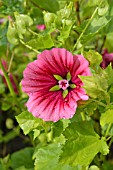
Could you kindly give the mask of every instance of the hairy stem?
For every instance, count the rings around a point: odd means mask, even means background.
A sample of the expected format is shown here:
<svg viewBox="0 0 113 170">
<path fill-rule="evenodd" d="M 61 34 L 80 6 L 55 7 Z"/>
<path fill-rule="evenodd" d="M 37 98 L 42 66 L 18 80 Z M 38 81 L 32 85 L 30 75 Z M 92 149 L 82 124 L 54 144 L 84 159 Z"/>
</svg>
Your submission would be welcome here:
<svg viewBox="0 0 113 170">
<path fill-rule="evenodd" d="M 3 73 L 6 81 L 9 89 L 12 96 L 15 97 L 16 95 L 12 86 L 11 82 L 7 73 L 2 64 L 2 62 L 0 62 L 0 65 Z"/>
<path fill-rule="evenodd" d="M 40 52 L 28 45 L 22 40 L 20 38 L 20 42 L 25 46 L 31 50 L 39 54 Z"/>
<path fill-rule="evenodd" d="M 38 36 L 38 34 L 30 29 L 28 27 L 28 31 L 32 33 L 34 35 Z"/>
<path fill-rule="evenodd" d="M 8 71 L 6 72 L 10 72 L 11 67 L 14 56 L 14 52 L 13 51 L 11 57 L 10 62 L 8 67 Z"/>
<path fill-rule="evenodd" d="M 94 17 L 98 9 L 98 6 L 94 11 L 91 17 L 86 25 L 84 29 L 77 40 L 75 45 L 74 45 L 73 50 L 74 52 L 74 50 L 80 41 L 80 40 L 84 34 L 86 30 L 90 24 Z"/>
<path fill-rule="evenodd" d="M 85 121 L 86 120 L 84 112 L 82 112 L 80 113 L 83 121 Z"/>
<path fill-rule="evenodd" d="M 106 39 L 106 34 L 103 39 L 103 42 L 99 51 L 101 54 L 102 52 L 102 50 L 104 46 Z"/>
<path fill-rule="evenodd" d="M 112 124 L 111 122 L 108 126 L 107 131 L 106 129 L 105 137 L 107 137 L 112 125 Z"/>
</svg>

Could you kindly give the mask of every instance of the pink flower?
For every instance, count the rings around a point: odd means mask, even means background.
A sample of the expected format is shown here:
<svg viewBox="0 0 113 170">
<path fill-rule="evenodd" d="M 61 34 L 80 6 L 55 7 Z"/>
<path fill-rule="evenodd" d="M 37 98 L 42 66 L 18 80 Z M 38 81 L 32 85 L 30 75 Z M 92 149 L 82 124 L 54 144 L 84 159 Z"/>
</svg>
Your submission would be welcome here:
<svg viewBox="0 0 113 170">
<path fill-rule="evenodd" d="M 36 28 L 40 31 L 42 31 L 46 29 L 46 26 L 43 24 L 39 24 L 41 25 L 37 25 Z"/>
<path fill-rule="evenodd" d="M 17 93 L 18 95 L 18 89 L 14 79 L 14 77 L 12 73 L 10 73 L 8 74 L 11 82 L 14 90 L 16 94 Z M 4 60 L 2 60 L 2 64 L 3 64 L 5 70 L 7 71 L 8 69 L 7 62 Z M 3 81 L 6 86 L 7 86 L 7 84 L 3 73 L 1 69 L 0 71 L 0 75 L 3 77 Z"/>
<path fill-rule="evenodd" d="M 6 19 L 2 18 L 0 20 L 0 24 L 3 24 L 5 20 Z"/>
<path fill-rule="evenodd" d="M 104 69 L 111 63 L 112 63 L 112 69 L 113 67 L 113 53 L 108 53 L 108 50 L 106 49 L 104 49 L 102 55 L 102 61 L 100 65 L 100 67 Z"/>
<path fill-rule="evenodd" d="M 72 118 L 75 113 L 77 106 L 77 101 L 80 100 L 88 100 L 88 97 L 83 88 L 82 89 L 83 84 L 81 80 L 79 79 L 78 75 L 87 76 L 87 75 L 91 75 L 90 70 L 88 67 L 89 65 L 88 61 L 81 55 L 77 55 L 73 56 L 70 52 L 65 49 L 59 48 L 52 48 L 54 49 L 44 51 L 40 54 L 38 55 L 38 59 L 28 64 L 27 68 L 24 71 L 24 77 L 22 81 L 22 90 L 29 95 L 29 99 L 27 103 L 28 111 L 32 113 L 35 117 L 37 117 L 41 118 L 46 121 L 53 121 L 55 122 L 62 118 L 67 119 Z"/>
</svg>

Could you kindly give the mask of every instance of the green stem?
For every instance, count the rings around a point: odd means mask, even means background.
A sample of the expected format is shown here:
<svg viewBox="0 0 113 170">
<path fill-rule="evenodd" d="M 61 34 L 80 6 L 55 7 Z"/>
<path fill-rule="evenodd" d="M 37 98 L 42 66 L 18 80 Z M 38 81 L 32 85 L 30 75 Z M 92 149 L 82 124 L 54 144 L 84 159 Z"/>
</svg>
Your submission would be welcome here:
<svg viewBox="0 0 113 170">
<path fill-rule="evenodd" d="M 9 74 L 11 67 L 14 56 L 14 53 L 13 51 L 11 57 L 10 62 L 8 67 L 8 71 L 7 71 Z"/>
<path fill-rule="evenodd" d="M 107 137 L 110 129 L 112 125 L 112 124 L 111 122 L 108 126 L 107 131 L 106 129 L 105 137 Z"/>
<path fill-rule="evenodd" d="M 85 121 L 86 120 L 84 112 L 82 112 L 80 113 L 83 121 Z"/>
<path fill-rule="evenodd" d="M 78 44 L 83 35 L 90 24 L 96 13 L 98 9 L 98 6 L 94 11 L 91 17 L 86 25 L 84 29 L 77 40 L 76 44 L 74 45 L 73 50 L 74 52 L 74 50 Z"/>
<path fill-rule="evenodd" d="M 106 34 L 103 39 L 103 42 L 99 51 L 101 54 L 102 52 L 102 50 L 105 44 L 106 40 Z"/>
<path fill-rule="evenodd" d="M 15 97 L 16 95 L 12 86 L 11 82 L 7 73 L 3 66 L 1 61 L 0 60 L 0 65 L 3 73 L 6 81 L 9 89 L 12 96 Z"/>
<path fill-rule="evenodd" d="M 95 102 L 101 106 L 106 107 L 106 104 L 105 104 L 101 102 L 96 100 L 91 100 L 94 102 Z"/>
<path fill-rule="evenodd" d="M 28 45 L 22 40 L 20 38 L 20 42 L 25 46 L 31 50 L 39 54 L 40 52 Z"/>
<path fill-rule="evenodd" d="M 110 148 L 113 141 L 112 136 L 108 145 L 109 147 Z"/>
<path fill-rule="evenodd" d="M 30 29 L 28 27 L 28 31 L 32 33 L 34 35 L 38 36 L 38 34 Z"/>
</svg>

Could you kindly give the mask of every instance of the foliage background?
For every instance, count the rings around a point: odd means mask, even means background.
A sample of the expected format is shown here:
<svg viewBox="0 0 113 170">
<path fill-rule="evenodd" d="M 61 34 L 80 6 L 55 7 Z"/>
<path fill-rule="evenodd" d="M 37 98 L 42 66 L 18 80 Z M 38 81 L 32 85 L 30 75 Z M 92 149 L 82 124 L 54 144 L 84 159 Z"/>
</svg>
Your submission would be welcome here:
<svg viewBox="0 0 113 170">
<path fill-rule="evenodd" d="M 0 18 L 5 20 L 0 25 L 0 59 L 7 61 L 8 69 L 4 70 L 2 63 L 1 68 L 8 82 L 8 74 L 12 74 L 18 89 L 18 94 L 15 93 L 11 85 L 6 86 L 2 76 L 0 76 L 0 157 L 0 170 L 5 170 L 9 169 L 16 170 L 50 170 L 48 169 L 55 170 L 96 170 L 100 169 L 104 170 L 113 169 L 113 156 L 112 152 L 113 146 L 113 124 L 113 70 L 110 64 L 104 71 L 99 66 L 102 60 L 102 50 L 107 47 L 109 53 L 113 52 L 113 2 L 109 0 L 53 0 L 44 1 L 46 0 L 0 0 Z M 34 60 L 41 51 L 52 48 L 54 47 L 65 48 L 74 54 L 83 54 L 86 59 L 90 62 L 90 66 L 92 73 L 92 77 L 80 77 L 84 83 L 86 91 L 90 98 L 87 102 L 80 102 L 75 116 L 69 120 L 61 120 L 55 123 L 49 122 L 45 122 L 40 119 L 34 118 L 27 110 L 25 104 L 28 98 L 26 94 L 22 92 L 21 85 L 22 73 L 28 63 Z M 35 26 L 39 24 L 46 24 L 46 30 L 40 31 Z"/>
</svg>

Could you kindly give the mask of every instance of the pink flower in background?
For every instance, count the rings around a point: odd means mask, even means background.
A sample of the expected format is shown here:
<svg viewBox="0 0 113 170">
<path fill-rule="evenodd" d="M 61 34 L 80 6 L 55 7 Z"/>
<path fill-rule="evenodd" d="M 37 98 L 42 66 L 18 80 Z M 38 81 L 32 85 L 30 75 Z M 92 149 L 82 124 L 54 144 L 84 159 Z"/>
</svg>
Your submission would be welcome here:
<svg viewBox="0 0 113 170">
<path fill-rule="evenodd" d="M 43 24 L 39 24 L 41 25 L 37 25 L 36 28 L 40 31 L 42 31 L 46 29 L 46 26 Z"/>
<path fill-rule="evenodd" d="M 28 64 L 28 65 L 24 71 L 24 77 L 22 81 L 22 90 L 29 95 L 29 99 L 27 103 L 28 111 L 32 113 L 35 117 L 37 117 L 41 118 L 46 121 L 53 121 L 55 122 L 62 118 L 67 119 L 72 118 L 75 113 L 77 106 L 77 101 L 82 100 L 88 100 L 88 97 L 83 88 L 82 89 L 83 84 L 81 80 L 79 79 L 78 75 L 86 76 L 91 75 L 88 61 L 81 55 L 77 55 L 73 56 L 70 52 L 65 49 L 59 48 L 52 48 L 54 49 L 42 51 L 42 53 L 38 55 L 38 59 Z"/>
<path fill-rule="evenodd" d="M 4 23 L 5 19 L 4 18 L 0 18 L 0 24 Z"/>
<path fill-rule="evenodd" d="M 16 84 L 12 73 L 10 73 L 8 74 L 11 82 L 14 90 L 16 94 L 17 93 L 18 95 L 18 89 Z M 4 60 L 2 60 L 2 63 L 6 71 L 8 70 L 7 62 Z M 1 69 L 0 72 L 0 74 L 3 78 L 3 80 L 6 86 L 7 86 L 7 84 L 3 73 Z"/>
<path fill-rule="evenodd" d="M 108 53 L 108 50 L 106 49 L 104 49 L 102 55 L 102 61 L 100 65 L 100 67 L 104 69 L 111 63 L 112 65 L 112 69 L 113 67 L 113 53 Z"/>
</svg>

